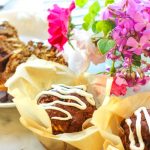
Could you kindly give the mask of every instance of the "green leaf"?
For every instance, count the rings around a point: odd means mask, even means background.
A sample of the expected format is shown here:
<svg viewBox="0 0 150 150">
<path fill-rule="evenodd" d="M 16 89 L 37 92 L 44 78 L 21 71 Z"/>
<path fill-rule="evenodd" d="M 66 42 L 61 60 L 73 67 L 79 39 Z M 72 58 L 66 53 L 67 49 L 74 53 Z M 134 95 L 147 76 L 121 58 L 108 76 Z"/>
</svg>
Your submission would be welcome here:
<svg viewBox="0 0 150 150">
<path fill-rule="evenodd" d="M 100 10 L 100 5 L 98 1 L 96 1 L 90 6 L 89 11 L 90 13 L 95 14 L 96 17 L 97 14 Z"/>
<path fill-rule="evenodd" d="M 109 20 L 103 20 L 99 21 L 96 25 L 96 30 L 99 32 L 103 31 L 105 35 L 106 36 L 115 26 L 114 22 L 113 22 Z"/>
<path fill-rule="evenodd" d="M 139 56 L 140 55 L 135 55 L 135 53 L 132 57 L 133 61 L 133 64 L 136 66 L 140 67 L 141 65 L 141 55 Z"/>
<path fill-rule="evenodd" d="M 114 0 L 105 0 L 105 6 L 109 5 L 110 4 L 114 3 Z"/>
<path fill-rule="evenodd" d="M 100 39 L 97 44 L 99 51 L 103 54 L 105 54 L 111 49 L 115 46 L 115 41 L 114 41 L 110 39 Z"/>
<path fill-rule="evenodd" d="M 76 5 L 82 8 L 83 6 L 84 8 L 85 4 L 89 1 L 87 0 L 75 0 Z"/>
<path fill-rule="evenodd" d="M 94 15 L 93 17 L 93 14 L 89 14 L 91 13 L 88 14 L 84 16 L 84 20 L 85 22 L 89 22 L 90 23 L 93 19 Z"/>
<path fill-rule="evenodd" d="M 94 33 L 98 33 L 96 29 L 96 25 L 98 21 L 94 21 L 93 25 L 92 26 L 92 30 Z"/>
<path fill-rule="evenodd" d="M 89 24 L 85 23 L 83 23 L 82 26 L 83 29 L 87 31 L 89 28 L 90 27 Z"/>
<path fill-rule="evenodd" d="M 86 30 L 88 30 L 92 25 L 94 21 L 93 14 L 87 14 L 84 18 L 84 24 L 83 22 L 82 27 Z"/>
<path fill-rule="evenodd" d="M 88 14 L 85 15 L 83 21 L 84 19 L 84 23 L 82 25 L 83 29 L 88 30 L 89 30 L 90 26 L 91 28 L 94 22 L 95 22 L 95 18 L 98 14 L 98 13 L 100 10 L 100 6 L 98 1 L 96 1 L 90 6 Z"/>
</svg>

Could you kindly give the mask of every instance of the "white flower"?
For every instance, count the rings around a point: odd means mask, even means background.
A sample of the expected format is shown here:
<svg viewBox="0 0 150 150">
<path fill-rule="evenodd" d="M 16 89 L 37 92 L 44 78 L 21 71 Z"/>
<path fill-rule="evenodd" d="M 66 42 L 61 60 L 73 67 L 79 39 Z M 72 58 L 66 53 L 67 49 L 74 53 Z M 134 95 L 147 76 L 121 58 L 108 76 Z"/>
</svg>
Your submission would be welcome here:
<svg viewBox="0 0 150 150">
<path fill-rule="evenodd" d="M 98 64 L 104 62 L 105 58 L 105 56 L 100 53 L 95 45 L 92 41 L 91 38 L 92 34 L 91 34 L 88 32 L 84 30 L 74 30 L 74 34 L 73 39 L 75 39 L 77 42 L 77 44 L 80 49 L 80 50 L 84 49 L 89 60 L 93 62 L 94 64 Z"/>
<path fill-rule="evenodd" d="M 87 50 L 83 49 L 81 51 L 77 45 L 77 42 L 75 41 L 73 41 L 71 42 L 74 48 L 74 50 L 67 42 L 64 46 L 64 50 L 63 55 L 68 63 L 68 67 L 77 74 L 83 73 L 84 72 L 88 69 L 90 62 L 87 56 L 85 51 Z"/>
</svg>

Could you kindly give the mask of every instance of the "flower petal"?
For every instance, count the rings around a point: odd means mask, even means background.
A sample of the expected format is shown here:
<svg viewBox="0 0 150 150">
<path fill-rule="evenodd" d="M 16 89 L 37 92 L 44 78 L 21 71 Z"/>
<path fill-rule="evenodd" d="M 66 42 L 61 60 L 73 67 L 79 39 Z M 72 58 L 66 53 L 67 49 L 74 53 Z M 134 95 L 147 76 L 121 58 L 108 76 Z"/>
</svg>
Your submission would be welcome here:
<svg viewBox="0 0 150 150">
<path fill-rule="evenodd" d="M 133 53 L 137 55 L 141 55 L 142 51 L 142 48 L 130 48 L 132 49 L 128 49 L 128 51 Z"/>
<path fill-rule="evenodd" d="M 150 38 L 150 29 L 147 30 L 146 29 L 143 33 L 143 36 L 146 36 L 149 40 Z"/>
<path fill-rule="evenodd" d="M 139 55 L 141 55 L 142 52 L 142 48 L 137 48 L 134 50 L 134 54 Z"/>
<path fill-rule="evenodd" d="M 147 26 L 143 23 L 136 23 L 134 27 L 137 32 L 141 31 L 141 30 L 145 27 Z"/>
<path fill-rule="evenodd" d="M 122 85 L 128 85 L 127 81 L 125 79 L 118 76 L 116 79 L 116 81 L 115 81 L 117 85 L 121 86 Z"/>
<path fill-rule="evenodd" d="M 150 30 L 150 23 L 148 23 L 146 27 L 148 27 L 145 29 Z"/>
<path fill-rule="evenodd" d="M 132 16 L 134 21 L 137 22 L 142 22 L 140 23 L 144 22 L 144 19 L 141 13 L 139 12 L 137 13 L 136 13 Z"/>
<path fill-rule="evenodd" d="M 138 43 L 133 37 L 129 37 L 127 41 L 127 46 L 128 46 L 136 48 L 138 47 Z"/>
<path fill-rule="evenodd" d="M 116 81 L 118 77 L 115 77 L 112 84 L 111 93 L 112 94 L 117 95 L 115 96 L 125 95 L 127 91 L 127 85 L 122 84 L 118 83 L 120 84 L 117 84 L 118 82 L 118 80 L 116 84 Z M 118 79 L 120 80 L 122 79 Z M 127 83 L 125 83 L 125 84 L 126 84 Z M 122 81 L 121 81 L 121 82 L 122 82 Z M 124 82 L 123 82 L 123 83 L 124 83 Z"/>
<path fill-rule="evenodd" d="M 140 40 L 140 44 L 141 46 L 145 45 L 148 41 L 148 36 L 145 36 L 145 35 L 141 37 Z"/>
<path fill-rule="evenodd" d="M 49 14 L 47 18 L 48 22 L 49 30 L 48 28 L 48 32 L 50 35 L 50 39 L 49 37 L 48 41 L 51 45 L 56 47 L 59 51 L 63 50 L 63 46 L 68 40 L 69 24 L 71 12 L 75 7 L 75 2 L 73 1 L 70 6 L 69 8 L 62 8 L 57 5 L 56 6 L 55 4 L 53 9 L 49 9 Z"/>
<path fill-rule="evenodd" d="M 75 2 L 73 0 L 71 4 L 70 3 L 69 11 L 72 11 L 75 7 Z"/>
</svg>

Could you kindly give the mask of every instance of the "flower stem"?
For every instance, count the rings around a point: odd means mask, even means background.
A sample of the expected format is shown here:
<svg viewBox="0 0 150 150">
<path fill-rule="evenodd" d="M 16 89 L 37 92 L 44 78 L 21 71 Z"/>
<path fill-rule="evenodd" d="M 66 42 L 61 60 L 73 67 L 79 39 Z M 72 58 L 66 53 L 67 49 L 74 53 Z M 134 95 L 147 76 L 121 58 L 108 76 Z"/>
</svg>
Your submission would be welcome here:
<svg viewBox="0 0 150 150">
<path fill-rule="evenodd" d="M 110 75 L 113 76 L 116 72 L 115 64 L 115 60 L 114 59 L 111 67 L 110 70 Z M 116 44 L 114 48 L 115 49 L 113 54 L 116 55 Z"/>
<path fill-rule="evenodd" d="M 110 70 L 110 75 L 113 76 L 116 71 L 115 65 L 115 61 L 114 59 L 112 66 Z"/>
<path fill-rule="evenodd" d="M 96 74 L 110 74 L 107 72 L 99 72 Z"/>
<path fill-rule="evenodd" d="M 132 64 L 129 68 L 130 72 L 131 75 L 132 72 Z"/>
<path fill-rule="evenodd" d="M 75 49 L 73 45 L 72 45 L 71 41 L 70 37 L 71 38 L 73 34 L 71 32 L 75 26 L 73 26 L 75 25 L 71 23 L 71 16 L 69 20 L 68 33 L 67 38 L 68 36 L 68 42 L 70 46 L 71 46 L 74 51 Z"/>
<path fill-rule="evenodd" d="M 69 45 L 71 46 L 74 51 L 75 49 L 70 40 L 68 40 Z"/>
</svg>

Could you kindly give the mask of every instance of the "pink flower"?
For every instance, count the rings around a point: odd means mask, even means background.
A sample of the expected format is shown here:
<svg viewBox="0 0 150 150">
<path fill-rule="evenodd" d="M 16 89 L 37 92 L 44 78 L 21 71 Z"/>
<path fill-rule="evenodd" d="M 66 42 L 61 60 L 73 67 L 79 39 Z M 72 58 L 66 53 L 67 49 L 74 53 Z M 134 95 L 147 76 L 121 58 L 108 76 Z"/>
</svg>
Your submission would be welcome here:
<svg viewBox="0 0 150 150">
<path fill-rule="evenodd" d="M 100 19 L 102 20 L 106 20 L 111 18 L 113 16 L 109 13 L 111 12 L 106 8 L 100 15 Z"/>
<path fill-rule="evenodd" d="M 131 30 L 135 29 L 132 27 L 134 27 L 134 23 L 131 19 L 127 18 L 122 18 L 124 19 L 117 19 L 116 23 L 117 25 L 113 31 L 112 34 L 113 39 L 116 41 L 119 51 L 122 51 L 124 47 L 126 44 L 127 40 L 126 40 L 129 35 L 130 31 L 131 33 Z"/>
<path fill-rule="evenodd" d="M 140 42 L 139 42 L 135 39 L 133 37 L 129 37 L 127 41 L 127 46 L 133 47 L 128 50 L 128 51 L 132 52 L 137 55 L 141 55 L 143 48 L 144 48 L 147 41 L 145 37 L 146 36 L 142 36 L 140 39 Z"/>
<path fill-rule="evenodd" d="M 129 57 L 124 57 L 123 67 L 126 68 L 130 67 L 132 64 L 132 59 L 128 56 Z"/>
<path fill-rule="evenodd" d="M 143 38 L 146 42 L 145 46 L 144 44 L 144 49 L 148 48 L 149 46 L 150 48 L 150 26 L 148 29 L 143 32 Z"/>
<path fill-rule="evenodd" d="M 122 56 L 122 57 L 118 58 L 123 62 L 117 68 L 115 65 L 115 75 L 112 87 L 112 92 L 110 93 L 117 95 L 117 96 L 126 94 L 127 88 L 133 88 L 137 91 L 143 84 L 144 86 L 147 82 L 147 77 L 145 77 L 147 71 L 149 71 L 149 68 L 147 64 L 143 65 L 142 61 L 143 57 L 138 57 L 135 55 L 139 55 L 144 54 L 145 57 L 150 57 L 150 0 L 123 0 L 121 1 L 113 4 L 108 6 L 108 7 L 103 14 L 103 19 L 114 21 L 115 25 L 115 27 L 111 32 L 111 37 L 116 43 L 115 51 L 110 50 L 107 54 L 107 58 L 113 60 L 115 64 L 117 58 L 113 56 L 116 54 Z M 138 68 L 140 64 L 140 68 L 143 70 L 138 76 L 138 72 L 129 72 L 131 67 L 133 71 L 137 66 Z M 110 71 L 110 67 L 109 70 L 106 67 L 106 71 Z M 144 71 L 143 69 L 144 65 L 145 66 Z M 122 68 L 126 68 L 127 69 L 122 69 Z M 137 58 L 134 57 L 136 56 Z"/>
<path fill-rule="evenodd" d="M 136 85 L 133 86 L 133 91 L 137 92 L 138 91 L 142 88 L 140 87 L 143 86 L 147 84 L 149 82 L 150 78 L 150 77 L 146 76 L 142 77 L 144 78 L 137 78 L 136 81 Z"/>
<path fill-rule="evenodd" d="M 51 45 L 55 47 L 59 50 L 63 50 L 64 43 L 65 44 L 68 40 L 69 28 L 69 24 L 71 12 L 75 7 L 75 3 L 73 2 L 72 2 L 69 8 L 62 8 L 57 5 L 54 5 L 54 8 L 51 10 L 49 10 L 50 14 L 48 15 L 48 19 L 49 27 L 48 31 L 50 35 L 50 39 L 49 37 L 48 41 Z"/>
<path fill-rule="evenodd" d="M 136 13 L 133 19 L 134 19 L 135 22 L 137 22 L 134 27 L 136 28 L 134 29 L 138 32 L 144 29 L 145 28 L 147 28 L 147 26 L 150 26 L 150 18 L 148 13 L 146 12 L 142 12 L 144 13 Z"/>
<path fill-rule="evenodd" d="M 120 77 L 114 77 L 113 84 L 112 82 L 111 94 L 113 94 L 117 96 L 125 95 L 127 91 L 127 87 L 128 85 L 125 79 Z"/>
</svg>

